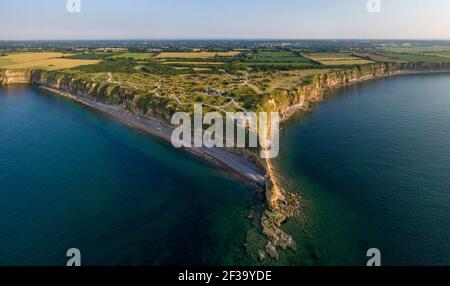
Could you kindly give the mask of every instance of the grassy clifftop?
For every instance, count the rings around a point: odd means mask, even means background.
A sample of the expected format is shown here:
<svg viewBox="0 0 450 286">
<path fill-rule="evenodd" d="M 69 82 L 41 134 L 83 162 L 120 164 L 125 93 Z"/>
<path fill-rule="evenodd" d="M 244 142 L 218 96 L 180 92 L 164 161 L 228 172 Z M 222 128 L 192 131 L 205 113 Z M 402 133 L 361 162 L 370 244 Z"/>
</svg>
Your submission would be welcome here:
<svg viewBox="0 0 450 286">
<path fill-rule="evenodd" d="M 401 63 L 388 62 L 384 63 L 379 63 L 355 66 L 339 70 L 335 70 L 325 73 L 310 76 L 301 79 L 302 83 L 298 88 L 287 90 L 278 90 L 270 94 L 260 106 L 260 110 L 279 112 L 284 120 L 288 119 L 292 115 L 297 111 L 303 109 L 308 109 L 316 103 L 322 101 L 328 92 L 340 88 L 373 78 L 389 76 L 397 74 L 413 72 L 439 72 L 450 71 L 450 63 Z"/>
<path fill-rule="evenodd" d="M 39 69 L 19 74 L 3 72 L 3 78 L 15 79 L 19 80 L 28 77 L 28 82 L 42 86 L 64 91 L 77 96 L 90 98 L 103 103 L 117 106 L 135 114 L 144 115 L 169 121 L 173 113 L 180 110 L 189 110 L 194 102 L 202 102 L 210 108 L 222 111 L 279 111 L 283 119 L 287 119 L 298 110 L 306 109 L 323 100 L 329 91 L 374 78 L 409 72 L 423 72 L 450 71 L 450 63 L 374 63 L 327 70 L 323 69 L 309 73 L 301 72 L 263 73 L 264 79 L 260 79 L 258 74 L 245 74 L 240 77 L 228 74 L 200 74 L 196 75 L 178 74 L 160 75 L 160 70 L 151 72 L 143 72 L 133 66 L 131 61 L 130 66 L 120 65 L 120 69 L 112 71 L 101 66 L 94 66 L 95 70 L 91 71 L 92 67 L 88 66 L 75 70 L 50 71 Z M 260 215 L 258 230 L 263 234 L 264 250 L 258 245 L 256 251 L 261 258 L 267 256 L 277 259 L 279 249 L 296 249 L 296 243 L 290 235 L 284 232 L 282 225 L 290 217 L 295 216 L 299 208 L 299 196 L 285 191 L 278 183 L 276 173 L 269 159 L 265 164 L 267 175 L 266 197 L 267 207 Z M 198 96 L 191 96 L 190 91 L 198 92 Z M 270 81 L 270 87 L 264 87 Z M 196 84 L 201 84 L 200 89 Z"/>
</svg>

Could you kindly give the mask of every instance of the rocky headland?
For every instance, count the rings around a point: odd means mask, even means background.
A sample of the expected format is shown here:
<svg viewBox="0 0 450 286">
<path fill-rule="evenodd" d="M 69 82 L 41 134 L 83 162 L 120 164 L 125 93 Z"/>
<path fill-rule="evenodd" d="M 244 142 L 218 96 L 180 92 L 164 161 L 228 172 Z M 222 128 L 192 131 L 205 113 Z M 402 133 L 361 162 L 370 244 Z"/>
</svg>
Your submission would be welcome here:
<svg viewBox="0 0 450 286">
<path fill-rule="evenodd" d="M 0 70 L 0 85 L 17 84 L 26 83 L 42 87 L 104 112 L 112 116 L 130 126 L 137 128 L 166 140 L 170 140 L 171 127 L 169 123 L 172 114 L 178 110 L 163 100 L 150 101 L 144 110 L 138 105 L 134 91 L 125 89 L 107 82 L 100 83 L 93 81 L 77 79 L 61 71 L 48 71 L 37 69 L 35 70 Z M 300 199 L 299 195 L 285 191 L 279 182 L 278 175 L 271 161 L 259 159 L 254 150 L 243 150 L 203 149 L 197 150 L 193 149 L 189 151 L 234 172 L 255 183 L 264 192 L 265 206 L 258 213 L 256 229 L 265 236 L 264 248 L 260 242 L 257 248 L 249 246 L 256 252 L 256 257 L 263 260 L 269 257 L 276 260 L 279 256 L 278 249 L 290 249 L 295 251 L 297 247 L 295 239 L 283 230 L 283 223 L 288 219 L 295 216 L 299 213 Z M 363 65 L 332 71 L 328 73 L 306 77 L 299 79 L 302 83 L 298 89 L 290 90 L 274 91 L 259 104 L 259 111 L 279 112 L 283 121 L 287 121 L 300 111 L 312 109 L 316 104 L 326 99 L 327 95 L 338 89 L 372 79 L 411 73 L 450 72 L 450 63 L 393 63 L 389 62 Z M 252 244 L 247 240 L 247 245 Z"/>
</svg>

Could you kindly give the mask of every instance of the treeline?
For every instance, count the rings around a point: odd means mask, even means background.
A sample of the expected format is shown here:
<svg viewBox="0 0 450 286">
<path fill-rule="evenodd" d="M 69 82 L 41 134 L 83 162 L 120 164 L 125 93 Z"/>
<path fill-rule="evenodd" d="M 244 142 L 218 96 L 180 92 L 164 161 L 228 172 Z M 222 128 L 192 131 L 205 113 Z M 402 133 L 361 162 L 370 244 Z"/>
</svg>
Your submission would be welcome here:
<svg viewBox="0 0 450 286">
<path fill-rule="evenodd" d="M 137 64 L 134 59 L 127 59 L 123 58 L 115 59 L 110 59 L 108 58 L 100 63 L 92 65 L 88 65 L 82 66 L 75 68 L 77 70 L 88 73 L 106 73 L 110 72 L 117 73 L 135 73 L 139 71 L 135 68 Z"/>
<path fill-rule="evenodd" d="M 189 69 L 178 70 L 171 67 L 167 65 L 163 65 L 152 62 L 147 62 L 144 64 L 139 64 L 135 59 L 131 58 L 119 58 L 115 59 L 111 58 L 108 58 L 98 64 L 81 66 L 73 69 L 85 73 L 129 73 L 129 74 L 141 72 L 157 75 L 170 76 L 181 74 L 214 73 L 220 72 L 214 67 L 209 71 L 195 71 L 191 65 Z"/>
<path fill-rule="evenodd" d="M 107 58 L 108 57 L 112 57 L 110 56 L 114 54 L 106 53 L 82 53 L 84 54 L 79 54 L 68 56 L 64 56 L 63 58 L 69 59 L 88 60 L 103 60 Z"/>
<path fill-rule="evenodd" d="M 220 56 L 216 55 L 215 57 L 207 58 L 171 58 L 166 61 L 167 62 L 200 62 L 198 63 L 207 62 L 230 62 L 237 61 L 232 57 L 228 57 Z"/>
<path fill-rule="evenodd" d="M 225 69 L 228 73 L 233 74 L 237 73 L 240 71 L 245 70 L 249 68 L 256 72 L 288 71 L 292 70 L 313 69 L 322 69 L 329 68 L 322 65 L 309 64 L 295 63 L 260 63 L 238 62 L 233 62 L 225 65 Z"/>
</svg>

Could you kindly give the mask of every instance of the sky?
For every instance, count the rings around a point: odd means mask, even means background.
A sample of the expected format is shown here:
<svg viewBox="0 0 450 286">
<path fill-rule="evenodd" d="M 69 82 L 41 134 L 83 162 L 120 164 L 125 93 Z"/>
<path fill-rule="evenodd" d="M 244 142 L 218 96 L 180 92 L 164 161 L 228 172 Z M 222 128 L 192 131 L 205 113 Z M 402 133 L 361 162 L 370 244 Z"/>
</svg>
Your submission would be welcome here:
<svg viewBox="0 0 450 286">
<path fill-rule="evenodd" d="M 53 40 L 128 39 L 321 39 L 450 39 L 450 0 L 0 0 L 0 40 Z M 78 13 L 70 13 L 66 7 L 68 1 L 80 1 L 82 10 Z M 380 10 L 375 6 L 368 10 L 367 5 L 368 1 L 380 1 Z"/>
</svg>

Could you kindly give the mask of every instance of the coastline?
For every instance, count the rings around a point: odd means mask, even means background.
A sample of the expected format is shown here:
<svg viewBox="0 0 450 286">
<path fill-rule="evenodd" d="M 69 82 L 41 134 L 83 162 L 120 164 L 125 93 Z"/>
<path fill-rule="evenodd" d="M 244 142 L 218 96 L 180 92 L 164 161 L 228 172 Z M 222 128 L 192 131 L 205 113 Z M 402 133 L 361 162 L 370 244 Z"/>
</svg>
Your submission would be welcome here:
<svg viewBox="0 0 450 286">
<path fill-rule="evenodd" d="M 279 256 L 278 251 L 279 247 L 283 250 L 291 249 L 296 252 L 297 246 L 296 242 L 291 235 L 287 233 L 282 229 L 282 225 L 290 218 L 298 216 L 300 212 L 299 208 L 300 204 L 301 196 L 297 194 L 285 190 L 279 182 L 280 174 L 270 160 L 267 160 L 266 164 L 267 182 L 266 195 L 267 209 L 261 214 L 261 222 L 262 232 L 268 240 L 268 243 L 265 250 L 268 255 L 273 259 L 278 260 Z M 321 90 L 320 100 L 313 101 L 313 106 L 318 104 L 326 99 L 329 94 L 343 88 L 355 85 L 372 80 L 397 76 L 415 74 L 449 73 L 450 70 L 424 71 L 405 70 L 390 72 L 380 75 L 371 75 L 365 76 L 352 80 L 341 86 L 327 87 Z M 288 112 L 282 118 L 282 124 L 294 118 L 296 114 L 302 110 L 308 110 L 312 107 L 304 102 L 303 103 L 290 107 Z M 266 257 L 261 255 L 260 257 Z"/>
<path fill-rule="evenodd" d="M 348 87 L 356 85 L 365 82 L 378 79 L 394 77 L 396 76 L 411 75 L 429 74 L 450 73 L 450 70 L 432 70 L 426 71 L 416 70 L 418 71 L 412 70 L 401 70 L 397 71 L 391 72 L 385 74 L 379 75 L 371 75 L 360 77 L 362 78 L 352 80 L 347 84 L 343 86 L 333 87 L 326 91 L 321 95 L 325 97 L 329 93 L 344 87 Z M 295 105 L 291 106 L 284 111 L 281 117 L 281 121 L 282 123 L 290 120 L 295 117 L 295 115 L 303 109 L 304 110 L 309 109 L 309 107 L 305 107 L 305 103 L 295 104 Z M 324 98 L 315 103 L 319 103 L 327 99 Z"/>
<path fill-rule="evenodd" d="M 144 116 L 132 114 L 112 105 L 106 104 L 84 97 L 76 96 L 68 92 L 39 85 L 35 85 L 39 88 L 70 99 L 84 105 L 101 112 L 130 127 L 144 132 L 167 142 L 171 143 L 171 135 L 174 128 L 168 124 L 160 120 Z M 240 177 L 253 183 L 258 187 L 265 187 L 266 183 L 265 173 L 259 166 L 243 157 L 233 153 L 223 148 L 184 148 L 182 149 L 213 164 L 237 175 Z"/>
<path fill-rule="evenodd" d="M 257 259 L 263 260 L 269 257 L 277 261 L 279 257 L 278 250 L 289 250 L 296 251 L 297 247 L 296 242 L 291 235 L 283 231 L 283 224 L 292 217 L 296 217 L 300 212 L 299 208 L 301 199 L 300 195 L 284 190 L 279 182 L 281 176 L 270 160 L 265 160 L 263 168 L 245 157 L 222 148 L 185 148 L 184 150 L 225 170 L 255 184 L 257 188 L 265 191 L 265 207 L 257 216 L 257 230 L 265 237 L 267 244 L 264 249 L 259 250 Z M 99 102 L 86 95 L 73 95 L 77 92 L 67 92 L 72 89 L 61 88 L 59 83 L 51 87 L 32 81 L 32 85 L 75 101 L 96 110 L 100 111 L 126 125 L 157 137 L 169 143 L 171 135 L 174 128 L 164 121 L 141 115 L 134 114 L 117 106 Z M 412 74 L 448 73 L 450 70 L 393 70 L 380 73 L 351 77 L 346 80 L 340 81 L 326 80 L 310 85 L 295 94 L 302 98 L 301 102 L 288 107 L 282 111 L 282 122 L 295 118 L 296 114 L 302 110 L 307 110 L 325 100 L 329 94 L 340 89 L 375 79 Z"/>
</svg>

